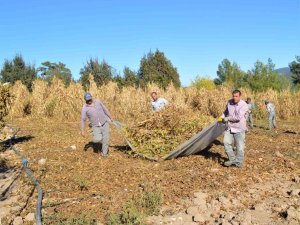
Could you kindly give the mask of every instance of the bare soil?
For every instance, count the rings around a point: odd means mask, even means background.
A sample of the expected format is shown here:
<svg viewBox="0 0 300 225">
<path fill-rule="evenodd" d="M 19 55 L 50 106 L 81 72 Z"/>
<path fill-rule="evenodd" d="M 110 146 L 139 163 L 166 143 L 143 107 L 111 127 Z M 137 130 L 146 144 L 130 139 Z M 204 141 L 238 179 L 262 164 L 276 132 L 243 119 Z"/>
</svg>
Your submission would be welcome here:
<svg viewBox="0 0 300 225">
<path fill-rule="evenodd" d="M 123 151 L 127 150 L 122 139 L 115 129 L 111 127 L 110 155 L 108 159 L 104 159 L 90 148 L 85 151 L 84 147 L 89 142 L 89 138 L 82 138 L 79 133 L 79 123 L 60 122 L 52 120 L 20 119 L 13 121 L 14 125 L 20 128 L 16 141 L 16 145 L 29 161 L 29 167 L 39 179 L 44 190 L 43 209 L 43 217 L 48 224 L 59 224 L 59 217 L 74 218 L 84 216 L 105 223 L 107 215 L 111 212 L 115 212 L 128 200 L 139 193 L 149 190 L 160 189 L 163 194 L 163 207 L 179 206 L 183 209 L 188 205 L 186 201 L 199 191 L 209 194 L 211 199 L 218 198 L 219 195 L 236 197 L 248 192 L 254 185 L 269 182 L 290 182 L 295 176 L 300 174 L 300 124 L 297 120 L 283 121 L 277 121 L 280 127 L 274 132 L 267 131 L 261 126 L 256 127 L 246 135 L 245 165 L 243 169 L 235 168 L 225 168 L 222 163 L 227 160 L 222 143 L 222 136 L 206 151 L 200 154 L 168 161 L 153 162 L 129 155 Z M 36 197 L 38 193 L 34 192 L 24 210 L 19 214 L 24 218 L 27 214 L 35 211 Z M 10 160 L 15 169 L 22 169 L 18 157 L 11 157 Z M 253 208 L 253 202 L 243 201 L 243 208 Z M 31 183 L 23 181 L 19 188 L 28 187 Z M 46 159 L 45 164 L 37 162 L 42 159 Z M 26 176 L 20 176 L 23 180 Z"/>
</svg>

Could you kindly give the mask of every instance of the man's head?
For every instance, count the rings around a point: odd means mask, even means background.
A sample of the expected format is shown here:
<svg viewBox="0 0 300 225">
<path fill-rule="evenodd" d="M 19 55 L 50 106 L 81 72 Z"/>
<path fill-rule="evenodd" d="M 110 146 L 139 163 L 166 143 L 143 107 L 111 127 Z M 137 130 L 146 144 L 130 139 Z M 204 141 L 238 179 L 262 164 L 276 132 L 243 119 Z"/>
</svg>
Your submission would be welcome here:
<svg viewBox="0 0 300 225">
<path fill-rule="evenodd" d="M 91 104 L 92 102 L 92 95 L 88 92 L 87 91 L 84 95 L 84 100 L 85 100 L 87 104 Z"/>
<path fill-rule="evenodd" d="M 250 103 L 251 102 L 251 98 L 249 96 L 247 99 L 247 103 Z"/>
<path fill-rule="evenodd" d="M 265 105 L 269 104 L 269 101 L 268 100 L 264 100 Z"/>
<path fill-rule="evenodd" d="M 235 104 L 239 103 L 239 102 L 241 99 L 241 95 L 242 95 L 240 90 L 234 90 L 232 93 L 233 100 Z"/>
<path fill-rule="evenodd" d="M 156 91 L 152 91 L 151 94 L 151 96 L 154 102 L 155 101 L 158 99 L 158 95 Z"/>
</svg>

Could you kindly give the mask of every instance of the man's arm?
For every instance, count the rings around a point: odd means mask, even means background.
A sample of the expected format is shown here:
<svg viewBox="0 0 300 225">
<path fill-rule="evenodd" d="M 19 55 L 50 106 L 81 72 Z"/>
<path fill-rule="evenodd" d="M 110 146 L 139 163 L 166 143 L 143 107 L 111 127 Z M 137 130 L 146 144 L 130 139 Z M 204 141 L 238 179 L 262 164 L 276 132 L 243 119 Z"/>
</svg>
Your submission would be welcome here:
<svg viewBox="0 0 300 225">
<path fill-rule="evenodd" d="M 163 101 L 165 105 L 169 105 L 169 103 L 165 98 L 164 101 Z"/>
<path fill-rule="evenodd" d="M 80 128 L 81 132 L 84 132 L 86 117 L 86 111 L 85 107 L 82 108 L 81 121 Z"/>
<path fill-rule="evenodd" d="M 228 103 L 227 103 L 225 111 L 224 111 L 222 116 L 223 118 L 228 117 L 229 113 L 228 108 Z"/>
</svg>

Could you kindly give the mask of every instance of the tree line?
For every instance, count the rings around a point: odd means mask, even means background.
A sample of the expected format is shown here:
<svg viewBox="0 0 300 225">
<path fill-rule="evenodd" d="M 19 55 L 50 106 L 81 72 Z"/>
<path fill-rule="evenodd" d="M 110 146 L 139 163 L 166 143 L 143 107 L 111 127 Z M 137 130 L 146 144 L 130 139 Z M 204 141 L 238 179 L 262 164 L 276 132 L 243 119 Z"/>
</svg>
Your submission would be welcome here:
<svg viewBox="0 0 300 225">
<path fill-rule="evenodd" d="M 3 64 L 0 74 L 0 79 L 2 83 L 7 82 L 14 83 L 19 79 L 31 92 L 32 88 L 32 84 L 35 79 L 42 79 L 51 84 L 53 78 L 56 77 L 62 80 L 67 87 L 71 82 L 80 82 L 87 90 L 89 86 L 89 76 L 92 75 L 95 81 L 98 86 L 104 85 L 110 81 L 117 82 L 120 88 L 128 86 L 142 87 L 151 82 L 158 84 L 160 87 L 165 88 L 171 83 L 176 87 L 180 87 L 181 85 L 177 69 L 162 51 L 157 50 L 154 52 L 150 52 L 142 57 L 138 71 L 134 71 L 128 67 L 124 67 L 123 74 L 118 73 L 113 67 L 104 60 L 100 61 L 96 58 L 89 58 L 80 71 L 80 78 L 76 81 L 72 78 L 71 70 L 62 62 L 52 62 L 48 61 L 44 62 L 38 67 L 25 62 L 21 55 L 17 55 L 11 60 L 6 59 Z M 300 85 L 300 56 L 295 56 L 297 58 L 288 65 L 292 74 L 292 85 L 285 75 L 279 74 L 275 71 L 275 66 L 270 58 L 266 64 L 260 61 L 255 62 L 253 68 L 246 72 L 241 69 L 236 62 L 232 62 L 225 58 L 219 65 L 217 71 L 217 78 L 213 80 L 209 78 L 197 77 L 192 81 L 191 85 L 200 88 L 204 87 L 213 88 L 217 85 L 229 85 L 233 88 L 247 87 L 255 91 L 263 91 L 269 89 L 273 89 L 279 91 L 293 87 L 299 89 Z"/>
</svg>

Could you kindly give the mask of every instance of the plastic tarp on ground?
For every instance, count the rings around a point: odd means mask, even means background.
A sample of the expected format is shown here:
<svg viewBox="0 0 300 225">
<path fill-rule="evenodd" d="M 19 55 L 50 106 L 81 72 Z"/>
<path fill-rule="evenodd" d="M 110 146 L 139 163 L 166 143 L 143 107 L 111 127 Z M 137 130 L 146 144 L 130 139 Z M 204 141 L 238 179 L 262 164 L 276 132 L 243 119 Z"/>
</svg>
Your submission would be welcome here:
<svg viewBox="0 0 300 225">
<path fill-rule="evenodd" d="M 222 123 L 215 122 L 195 135 L 190 139 L 181 145 L 176 149 L 173 151 L 168 155 L 163 158 L 166 160 L 173 159 L 178 157 L 181 156 L 186 156 L 198 153 L 206 148 L 224 132 L 226 128 L 226 125 Z"/>
<path fill-rule="evenodd" d="M 178 157 L 181 156 L 186 156 L 198 153 L 206 148 L 215 140 L 221 135 L 222 135 L 226 128 L 226 125 L 222 123 L 215 122 L 210 125 L 195 135 L 187 141 L 179 146 L 179 147 L 163 158 L 165 160 L 173 159 Z M 135 150 L 128 140 L 122 133 L 121 129 L 122 125 L 119 121 L 114 121 L 113 123 L 117 129 L 122 135 L 128 145 L 132 150 L 132 151 L 136 152 Z"/>
</svg>

